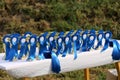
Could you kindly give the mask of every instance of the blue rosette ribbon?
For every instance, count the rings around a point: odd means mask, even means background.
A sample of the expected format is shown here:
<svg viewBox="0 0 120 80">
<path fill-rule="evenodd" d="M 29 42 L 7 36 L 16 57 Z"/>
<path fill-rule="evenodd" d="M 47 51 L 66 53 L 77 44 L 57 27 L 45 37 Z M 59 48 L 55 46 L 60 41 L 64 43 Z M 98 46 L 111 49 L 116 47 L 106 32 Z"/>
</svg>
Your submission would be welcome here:
<svg viewBox="0 0 120 80">
<path fill-rule="evenodd" d="M 110 44 L 109 43 L 111 36 L 112 38 L 112 33 L 109 31 L 107 31 L 104 36 L 105 39 L 105 43 L 102 50 L 100 51 L 102 52 L 108 48 Z"/>
<path fill-rule="evenodd" d="M 87 51 L 87 47 L 88 35 L 88 30 L 87 30 L 83 32 L 82 35 L 82 46 L 81 51 L 83 52 Z"/>
<path fill-rule="evenodd" d="M 95 38 L 96 40 L 96 35 L 94 34 L 90 34 L 88 37 L 87 50 L 88 51 L 90 51 L 91 48 L 94 48 Z"/>
<path fill-rule="evenodd" d="M 67 53 L 71 53 L 72 44 L 71 43 L 71 37 L 70 36 L 66 36 L 65 38 L 64 36 L 64 48 L 63 52 L 62 57 L 65 57 Z"/>
<path fill-rule="evenodd" d="M 68 32 L 64 38 L 64 48 L 63 52 L 62 57 L 65 57 L 68 52 L 69 54 L 72 53 L 72 45 L 71 40 L 72 42 L 71 38 L 71 34 L 75 31 L 72 30 Z"/>
<path fill-rule="evenodd" d="M 77 57 L 77 47 L 78 43 L 77 45 L 78 37 L 75 33 L 72 37 L 73 45 L 74 57 L 75 60 Z"/>
<path fill-rule="evenodd" d="M 22 55 L 26 55 L 26 52 L 25 54 L 26 51 L 25 52 L 27 45 L 26 47 L 26 45 L 27 41 L 26 43 L 26 37 L 24 36 L 23 35 L 20 39 L 19 44 L 20 42 L 20 51 L 18 57 L 18 59 L 20 59 L 24 56 Z"/>
<path fill-rule="evenodd" d="M 54 38 L 54 37 L 56 34 L 55 30 L 54 32 L 52 32 L 49 36 L 46 41 L 47 45 L 46 46 L 46 51 L 44 51 L 44 56 L 47 60 L 47 58 L 51 58 L 51 54 L 52 50 L 56 48 L 56 42 Z"/>
<path fill-rule="evenodd" d="M 48 32 L 45 32 L 45 33 L 39 36 L 38 41 L 40 46 L 39 49 L 39 56 L 38 54 L 39 58 L 40 59 L 45 59 L 44 53 L 47 51 L 46 45 L 47 47 L 46 35 L 47 37 Z"/>
<path fill-rule="evenodd" d="M 49 46 L 49 50 L 52 51 L 52 49 L 56 49 L 56 42 L 54 38 L 54 37 L 56 34 L 56 32 L 52 32 L 49 36 L 48 38 Z"/>
<path fill-rule="evenodd" d="M 29 41 L 28 40 L 32 34 L 31 32 L 27 32 L 23 35 L 25 36 L 27 40 L 25 46 L 26 44 L 25 51 L 25 55 L 26 57 L 27 53 L 29 53 L 29 47 L 28 49 Z"/>
<path fill-rule="evenodd" d="M 64 33 L 62 32 L 61 32 L 58 37 L 56 41 L 57 43 L 57 53 L 56 51 L 57 56 L 61 53 L 63 52 L 63 37 Z"/>
<path fill-rule="evenodd" d="M 5 60 L 8 60 L 9 59 L 8 55 L 9 57 L 10 45 L 10 35 L 7 35 L 3 37 L 3 42 L 5 45 L 5 54 L 6 52 L 5 56 Z"/>
<path fill-rule="evenodd" d="M 77 36 L 76 45 L 76 50 L 80 50 L 81 42 L 81 38 L 80 34 L 82 30 L 77 30 L 75 34 L 73 34 Z"/>
<path fill-rule="evenodd" d="M 72 43 L 71 34 L 75 31 L 73 30 L 72 30 L 68 32 L 64 38 L 65 47 L 63 53 L 63 57 L 65 57 L 68 52 L 69 54 L 72 53 Z"/>
<path fill-rule="evenodd" d="M 37 39 L 36 35 L 32 35 L 29 40 L 30 48 L 29 55 L 27 60 L 34 60 L 35 58 L 36 49 Z"/>
<path fill-rule="evenodd" d="M 7 57 L 9 57 L 9 61 L 12 61 L 13 59 L 18 57 L 18 48 L 19 38 L 18 34 L 12 34 L 11 37 L 11 45 L 12 45 L 9 52 L 9 56 Z"/>
<path fill-rule="evenodd" d="M 95 48 L 96 49 L 97 49 L 102 46 L 102 41 L 104 37 L 104 35 L 103 30 L 99 30 L 97 37 L 97 44 Z"/>
</svg>

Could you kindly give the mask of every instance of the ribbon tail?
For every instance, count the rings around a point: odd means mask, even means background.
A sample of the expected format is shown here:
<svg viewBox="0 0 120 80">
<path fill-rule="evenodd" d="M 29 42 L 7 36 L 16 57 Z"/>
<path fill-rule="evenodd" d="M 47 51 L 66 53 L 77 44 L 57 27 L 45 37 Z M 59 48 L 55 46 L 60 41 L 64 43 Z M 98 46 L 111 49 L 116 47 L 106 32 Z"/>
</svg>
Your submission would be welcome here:
<svg viewBox="0 0 120 80">
<path fill-rule="evenodd" d="M 65 46 L 65 48 L 63 52 L 62 57 L 65 57 L 67 53 L 67 46 Z"/>
<path fill-rule="evenodd" d="M 30 52 L 29 56 L 27 60 L 34 60 L 35 58 L 36 46 L 36 45 L 30 47 Z"/>
<path fill-rule="evenodd" d="M 18 54 L 18 59 L 21 59 L 22 58 L 24 53 L 25 53 L 25 46 L 21 46 L 19 56 Z"/>
<path fill-rule="evenodd" d="M 9 54 L 8 59 L 10 60 L 8 61 L 13 61 L 14 57 L 15 57 L 15 53 L 16 53 L 15 49 L 11 48 Z"/>
<path fill-rule="evenodd" d="M 26 44 L 25 51 L 24 55 L 25 53 L 25 57 L 29 51 L 28 44 L 27 42 Z"/>
<path fill-rule="evenodd" d="M 82 52 L 88 51 L 87 50 L 86 48 L 87 48 L 85 43 L 83 43 L 82 48 Z"/>
<path fill-rule="evenodd" d="M 40 49 L 39 54 L 39 59 L 45 59 L 42 49 L 41 51 Z"/>
<path fill-rule="evenodd" d="M 52 59 L 52 71 L 56 73 L 59 73 L 61 71 L 60 62 L 57 56 L 53 51 L 51 55 Z"/>
<path fill-rule="evenodd" d="M 77 57 L 77 53 L 76 42 L 74 42 L 74 61 Z"/>
<path fill-rule="evenodd" d="M 78 51 L 79 50 L 81 45 L 79 41 L 77 41 L 76 45 L 77 43 L 76 47 Z"/>
<path fill-rule="evenodd" d="M 113 49 L 112 56 L 113 60 L 119 60 L 120 58 L 120 50 L 119 43 L 115 40 L 111 41 L 113 42 Z"/>
<path fill-rule="evenodd" d="M 68 51 L 69 54 L 72 53 L 72 44 L 70 42 L 68 48 L 69 46 Z"/>
<path fill-rule="evenodd" d="M 5 60 L 8 60 L 9 58 L 8 59 L 10 48 L 9 44 L 6 44 L 6 53 Z"/>
</svg>

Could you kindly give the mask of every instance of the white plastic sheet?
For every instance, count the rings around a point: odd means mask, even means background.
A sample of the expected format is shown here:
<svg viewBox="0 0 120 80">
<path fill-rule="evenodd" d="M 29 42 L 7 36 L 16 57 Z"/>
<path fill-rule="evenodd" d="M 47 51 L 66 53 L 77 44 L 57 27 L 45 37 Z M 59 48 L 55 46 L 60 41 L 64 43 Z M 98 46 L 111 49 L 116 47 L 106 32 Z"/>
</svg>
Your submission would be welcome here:
<svg viewBox="0 0 120 80">
<path fill-rule="evenodd" d="M 113 61 L 111 54 L 112 55 L 113 48 L 108 48 L 108 49 L 101 53 L 100 50 L 91 50 L 90 52 L 86 52 L 78 53 L 78 57 L 75 61 L 74 59 L 74 55 L 72 53 L 70 56 L 70 54 L 65 57 L 63 57 L 59 56 L 60 63 L 61 67 L 61 72 L 66 72 L 76 70 L 87 68 L 99 66 L 109 64 L 116 62 L 118 61 Z M 51 59 L 40 60 L 36 60 L 29 62 L 30 61 L 20 60 L 11 62 L 3 60 L 4 53 L 1 53 L 0 56 L 0 69 L 8 71 L 7 72 L 7 73 L 14 77 L 18 78 L 25 77 L 32 77 L 44 75 L 53 73 L 52 72 L 51 69 Z"/>
</svg>

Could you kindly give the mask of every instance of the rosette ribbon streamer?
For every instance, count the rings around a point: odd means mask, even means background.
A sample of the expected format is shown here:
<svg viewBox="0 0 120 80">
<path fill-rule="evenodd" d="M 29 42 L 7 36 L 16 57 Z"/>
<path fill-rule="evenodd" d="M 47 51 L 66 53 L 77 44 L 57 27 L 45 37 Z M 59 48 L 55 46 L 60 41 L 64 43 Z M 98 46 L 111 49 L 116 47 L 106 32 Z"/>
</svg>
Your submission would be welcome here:
<svg viewBox="0 0 120 80">
<path fill-rule="evenodd" d="M 82 52 L 87 51 L 87 47 L 88 35 L 88 30 L 87 30 L 83 32 L 82 37 L 82 49 L 81 50 Z"/>
<path fill-rule="evenodd" d="M 48 32 L 45 32 L 45 33 L 39 36 L 38 41 L 40 46 L 39 49 L 39 56 L 38 54 L 39 59 L 45 59 L 44 54 L 47 50 L 46 45 L 47 47 L 46 35 L 47 37 Z"/>
<path fill-rule="evenodd" d="M 61 71 L 60 62 L 55 52 L 53 50 L 51 53 L 52 62 L 51 60 L 52 64 L 52 71 L 56 73 L 59 73 Z"/>
<path fill-rule="evenodd" d="M 52 50 L 56 48 L 56 43 L 54 37 L 56 34 L 56 32 L 52 32 L 47 39 L 46 43 L 47 41 L 46 50 L 44 53 L 44 57 L 47 58 L 51 58 L 51 54 Z"/>
<path fill-rule="evenodd" d="M 75 31 L 73 30 L 69 31 L 66 35 L 65 40 L 65 46 L 69 48 L 66 48 L 69 50 L 67 50 L 69 54 L 72 53 L 72 44 L 71 40 L 72 42 L 71 38 L 71 34 Z"/>
<path fill-rule="evenodd" d="M 63 52 L 63 37 L 64 33 L 62 32 L 61 32 L 58 37 L 57 40 L 57 53 L 56 51 L 57 56 L 61 53 Z"/>
<path fill-rule="evenodd" d="M 87 47 L 88 45 L 87 49 L 89 52 L 91 48 L 94 48 L 94 46 L 96 35 L 94 34 L 90 34 L 88 38 L 88 40 Z"/>
<path fill-rule="evenodd" d="M 115 60 L 120 60 L 120 45 L 117 40 L 113 40 L 111 41 L 113 46 L 112 59 Z"/>
<path fill-rule="evenodd" d="M 77 41 L 78 36 L 77 35 L 73 35 L 72 39 L 73 41 L 73 47 L 74 55 L 74 59 L 78 58 L 77 57 L 77 44 L 78 46 Z"/>
<path fill-rule="evenodd" d="M 19 40 L 18 39 L 18 35 L 14 34 L 13 34 L 11 38 L 11 43 L 12 45 L 10 49 L 9 55 L 8 58 L 9 56 L 9 61 L 11 61 L 15 58 L 13 57 L 17 58 L 18 56 L 18 44 Z"/>
<path fill-rule="evenodd" d="M 110 41 L 109 43 L 111 36 L 112 38 L 112 33 L 109 31 L 108 30 L 105 34 L 104 39 L 105 37 L 105 43 L 103 49 L 100 51 L 102 52 L 108 48 L 110 44 L 109 45 Z"/>
<path fill-rule="evenodd" d="M 102 47 L 102 41 L 104 37 L 104 34 L 102 30 L 101 29 L 98 33 L 97 38 L 97 42 L 98 42 L 95 48 L 96 49 L 98 49 L 101 45 Z"/>
<path fill-rule="evenodd" d="M 3 42 L 5 45 L 5 54 L 6 52 L 5 56 L 5 60 L 8 60 L 9 59 L 8 55 L 9 57 L 10 45 L 10 40 L 9 42 L 10 38 L 10 35 L 6 35 L 5 37 L 4 35 Z"/>
<path fill-rule="evenodd" d="M 24 36 L 23 35 L 20 39 L 19 44 L 20 42 L 20 52 L 18 56 L 18 59 L 20 59 L 24 56 L 22 55 L 27 55 L 25 54 L 26 44 L 26 37 Z"/>
<path fill-rule="evenodd" d="M 75 34 L 73 34 L 77 36 L 76 45 L 76 50 L 79 50 L 81 45 L 81 38 L 80 34 L 82 30 L 77 30 Z"/>
<path fill-rule="evenodd" d="M 27 39 L 25 46 L 26 44 L 25 51 L 25 55 L 26 57 L 27 53 L 29 53 L 29 47 L 28 49 L 29 41 L 28 40 L 32 34 L 31 32 L 27 32 L 23 35 L 26 37 L 26 41 Z"/>
<path fill-rule="evenodd" d="M 37 39 L 36 35 L 32 35 L 29 40 L 30 45 L 30 49 L 28 59 L 26 60 L 34 60 L 35 59 L 36 47 Z"/>
<path fill-rule="evenodd" d="M 67 53 L 71 53 L 72 51 L 72 49 L 71 39 L 70 35 L 75 31 L 71 30 L 72 31 L 69 31 L 66 35 L 63 40 L 64 44 L 64 48 L 63 52 L 62 57 L 65 57 Z M 62 46 L 62 45 L 61 44 L 61 46 Z"/>
<path fill-rule="evenodd" d="M 48 40 L 49 44 L 50 44 L 49 49 L 51 52 L 53 48 L 56 48 L 56 42 L 54 38 L 54 37 L 56 34 L 56 32 L 53 32 L 49 35 Z"/>
</svg>

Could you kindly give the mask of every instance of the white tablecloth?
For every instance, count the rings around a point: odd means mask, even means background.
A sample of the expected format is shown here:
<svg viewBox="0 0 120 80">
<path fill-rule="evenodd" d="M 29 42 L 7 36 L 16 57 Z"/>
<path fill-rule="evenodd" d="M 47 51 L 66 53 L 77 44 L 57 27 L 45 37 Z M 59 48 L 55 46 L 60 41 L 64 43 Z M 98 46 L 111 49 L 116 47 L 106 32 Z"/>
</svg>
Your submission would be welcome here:
<svg viewBox="0 0 120 80">
<path fill-rule="evenodd" d="M 63 57 L 59 56 L 60 63 L 61 67 L 61 72 L 66 72 L 76 70 L 87 68 L 94 67 L 102 65 L 110 64 L 115 62 L 117 61 L 113 61 L 112 56 L 111 57 L 113 48 L 108 48 L 107 50 L 101 53 L 100 54 L 100 50 L 95 50 L 88 52 L 86 52 L 78 53 L 78 57 L 75 61 L 74 59 L 74 55 L 72 54 L 71 56 L 70 54 L 65 57 Z M 2 59 L 4 55 L 4 53 L 1 53 L 0 56 L 0 69 L 8 71 L 7 72 L 7 73 L 14 77 L 18 78 L 25 77 L 32 77 L 44 75 L 53 73 L 52 72 L 51 69 L 51 59 L 40 60 L 36 60 L 29 62 L 30 61 L 21 60 L 12 62 L 6 61 Z"/>
</svg>

